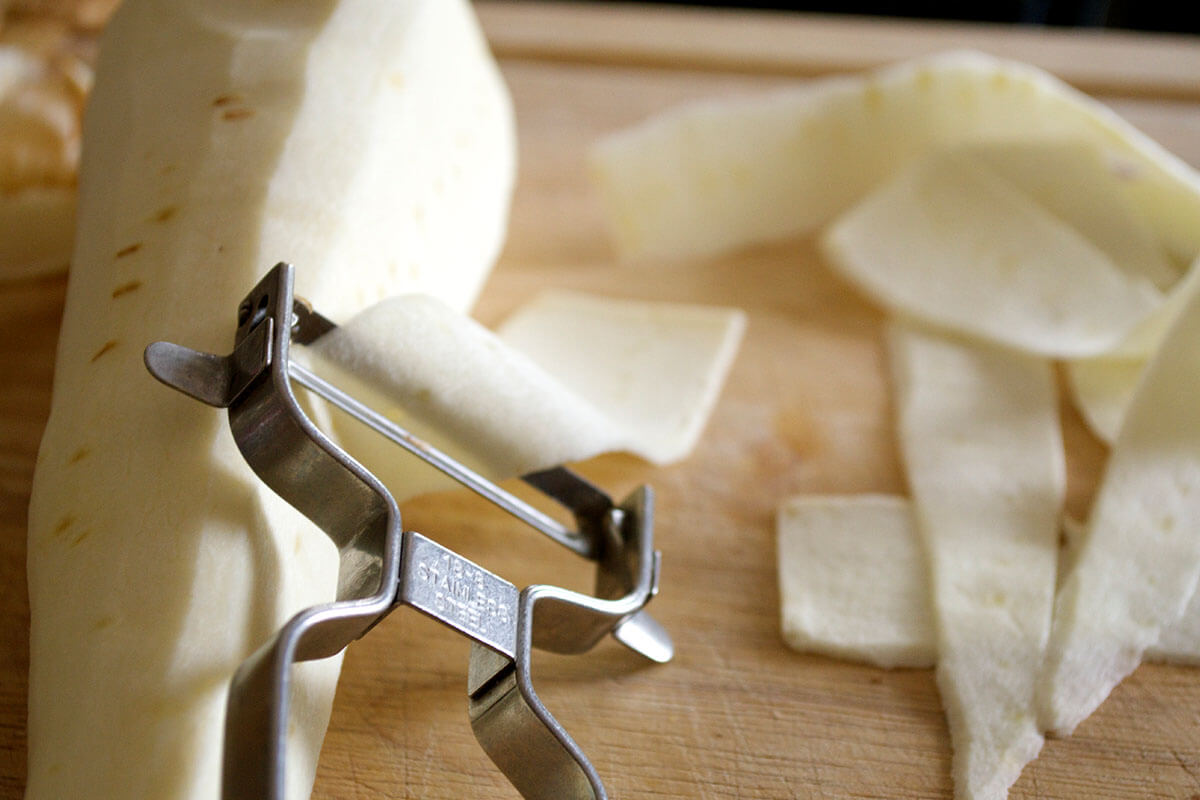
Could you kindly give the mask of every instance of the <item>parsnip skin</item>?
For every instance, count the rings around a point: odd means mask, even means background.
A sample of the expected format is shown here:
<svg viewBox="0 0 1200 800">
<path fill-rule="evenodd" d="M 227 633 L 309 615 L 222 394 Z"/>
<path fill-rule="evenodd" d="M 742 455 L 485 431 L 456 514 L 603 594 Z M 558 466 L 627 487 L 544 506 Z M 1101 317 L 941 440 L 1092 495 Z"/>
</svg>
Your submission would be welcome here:
<svg viewBox="0 0 1200 800">
<path fill-rule="evenodd" d="M 148 342 L 163 338 L 222 353 L 230 349 L 236 303 L 270 265 L 285 259 L 298 265 L 298 291 L 335 319 L 393 292 L 425 290 L 462 309 L 469 305 L 500 245 L 511 187 L 514 150 L 510 103 L 466 3 L 458 0 L 212 0 L 128 0 L 108 27 L 86 125 L 77 241 L 58 353 L 52 411 L 39 456 L 30 510 L 29 575 L 32 618 L 27 798 L 212 798 L 218 796 L 224 696 L 229 677 L 240 661 L 297 609 L 331 597 L 337 562 L 325 537 L 257 482 L 236 452 L 223 415 L 157 385 L 142 367 L 141 351 Z M 336 659 L 299 670 L 287 794 L 307 797 L 338 667 Z"/>
</svg>

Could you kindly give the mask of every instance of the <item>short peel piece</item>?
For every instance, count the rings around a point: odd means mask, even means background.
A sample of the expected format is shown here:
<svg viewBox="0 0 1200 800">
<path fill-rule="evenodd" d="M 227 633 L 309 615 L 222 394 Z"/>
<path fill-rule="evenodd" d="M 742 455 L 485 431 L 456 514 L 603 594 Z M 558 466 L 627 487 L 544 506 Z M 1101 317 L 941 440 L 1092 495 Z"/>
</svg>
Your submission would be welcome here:
<svg viewBox="0 0 1200 800">
<path fill-rule="evenodd" d="M 1059 517 L 1065 491 L 1065 467 L 1052 368 L 1047 361 L 1011 350 L 941 335 L 904 323 L 893 323 L 888 335 L 897 402 L 899 440 L 913 499 L 915 518 L 929 557 L 938 635 L 937 681 L 950 726 L 956 798 L 1004 798 L 1025 764 L 1036 756 L 1043 742 L 1035 717 L 1035 685 L 1050 624 L 1057 558 Z"/>
<path fill-rule="evenodd" d="M 565 290 L 546 291 L 515 311 L 496 331 L 503 341 L 520 351 L 572 391 L 594 403 L 636 442 L 636 453 L 659 465 L 676 462 L 694 449 L 732 364 L 746 327 L 746 313 L 732 308 L 680 303 L 608 298 Z"/>
<path fill-rule="evenodd" d="M 1194 406 L 1200 388 L 1200 294 L 1192 294 L 1141 379 L 1115 443 L 1074 565 L 1055 599 L 1054 625 L 1039 686 L 1039 718 L 1043 728 L 1063 735 L 1071 733 L 1138 664 L 1144 652 L 1158 641 L 1163 630 L 1180 620 L 1200 578 L 1200 542 L 1194 534 L 1200 527 L 1200 421 Z"/>
<path fill-rule="evenodd" d="M 886 495 L 797 496 L 782 503 L 777 514 L 778 557 L 782 634 L 789 647 L 804 652 L 812 652 L 883 667 L 930 667 L 936 663 L 937 648 L 925 554 L 915 530 L 909 499 Z"/>
</svg>

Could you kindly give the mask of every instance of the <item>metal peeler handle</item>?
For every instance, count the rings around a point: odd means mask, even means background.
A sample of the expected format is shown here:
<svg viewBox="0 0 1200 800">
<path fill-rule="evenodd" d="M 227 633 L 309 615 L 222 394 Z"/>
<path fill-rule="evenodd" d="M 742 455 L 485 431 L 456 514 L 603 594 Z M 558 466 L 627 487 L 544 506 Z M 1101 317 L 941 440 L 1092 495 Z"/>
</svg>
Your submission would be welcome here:
<svg viewBox="0 0 1200 800">
<path fill-rule="evenodd" d="M 224 800 L 282 800 L 292 663 L 331 656 L 368 631 L 398 605 L 410 605 L 473 640 L 468 682 L 469 713 L 477 740 L 515 787 L 529 800 L 602 800 L 608 796 L 590 761 L 536 696 L 530 671 L 532 647 L 564 653 L 583 653 L 609 633 L 648 658 L 668 661 L 673 651 L 668 634 L 641 610 L 657 591 L 660 556 L 652 547 L 652 495 L 644 486 L 618 507 L 603 492 L 562 467 L 525 477 L 528 482 L 573 511 L 579 530 L 567 529 L 291 362 L 291 341 L 311 341 L 334 326 L 293 298 L 293 267 L 282 263 L 273 268 L 240 305 L 234 352 L 223 357 L 164 342 L 151 344 L 144 355 L 148 369 L 158 380 L 209 405 L 227 408 L 233 437 L 248 464 L 265 483 L 319 526 L 339 548 L 339 575 L 336 600 L 301 611 L 241 665 L 232 680 L 227 709 L 223 780 Z M 597 597 L 550 586 L 530 586 L 523 591 L 417 532 L 403 532 L 397 503 L 380 481 L 311 424 L 291 390 L 294 379 L 579 554 L 597 561 Z"/>
</svg>

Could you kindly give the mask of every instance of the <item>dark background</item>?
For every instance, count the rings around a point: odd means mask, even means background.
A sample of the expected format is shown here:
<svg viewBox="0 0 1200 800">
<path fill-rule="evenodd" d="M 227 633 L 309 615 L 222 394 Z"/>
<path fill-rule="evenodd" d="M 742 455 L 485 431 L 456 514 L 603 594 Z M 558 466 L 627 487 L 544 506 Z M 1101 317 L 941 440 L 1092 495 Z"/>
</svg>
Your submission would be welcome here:
<svg viewBox="0 0 1200 800">
<path fill-rule="evenodd" d="M 767 9 L 979 22 L 996 22 L 1031 25 L 1110 28 L 1195 34 L 1200 32 L 1200 0 L 983 0 L 953 4 L 931 0 L 914 0 L 886 2 L 881 0 L 848 0 L 844 3 L 824 0 L 654 0 L 659 3 Z"/>
</svg>

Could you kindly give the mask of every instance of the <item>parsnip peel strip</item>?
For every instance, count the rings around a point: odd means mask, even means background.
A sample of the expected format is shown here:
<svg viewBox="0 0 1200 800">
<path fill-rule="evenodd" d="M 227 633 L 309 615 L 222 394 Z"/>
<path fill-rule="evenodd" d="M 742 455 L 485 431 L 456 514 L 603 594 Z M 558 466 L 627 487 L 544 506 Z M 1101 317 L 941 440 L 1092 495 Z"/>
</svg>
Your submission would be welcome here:
<svg viewBox="0 0 1200 800">
<path fill-rule="evenodd" d="M 1047 356 L 1091 355 L 1112 349 L 1162 302 L 1162 295 L 1145 276 L 1127 273 L 1089 240 L 966 152 L 945 152 L 922 159 L 841 217 L 822 238 L 823 249 L 835 269 L 888 308 L 964 333 Z"/>
<path fill-rule="evenodd" d="M 930 667 L 936 663 L 936 640 L 925 554 L 915 530 L 910 503 L 906 498 L 881 495 L 853 496 L 800 496 L 782 503 L 777 514 L 778 562 L 783 638 L 791 648 L 885 667 Z"/>
<path fill-rule="evenodd" d="M 674 463 L 690 453 L 697 443 L 732 364 L 746 327 L 746 314 L 737 309 L 689 304 L 612 299 L 561 290 L 545 292 L 507 318 L 497 331 L 502 340 L 531 359 L 563 385 L 599 408 L 626 434 L 635 452 L 656 464 Z"/>
<path fill-rule="evenodd" d="M 1191 666 L 1200 666 L 1200 591 L 1194 591 L 1184 613 L 1173 623 L 1167 626 L 1161 631 L 1157 641 L 1146 650 L 1145 658 L 1152 662 L 1177 664 Z"/>
<path fill-rule="evenodd" d="M 824 225 L 916 157 L 933 150 L 976 142 L 1071 138 L 1089 142 L 1121 173 L 1120 189 L 1173 259 L 1187 263 L 1200 249 L 1200 183 L 1191 169 L 1106 107 L 1036 68 L 971 52 L 955 52 L 912 61 L 863 76 L 832 78 L 748 99 L 704 102 L 673 110 L 603 140 L 594 148 L 592 169 L 619 252 L 628 256 L 680 256 L 719 253 L 747 244 L 809 233 Z"/>
<path fill-rule="evenodd" d="M 1106 255 L 1111 262 L 1132 278 L 1143 277 L 1159 289 L 1166 290 L 1180 279 L 1180 271 L 1163 250 L 1149 225 L 1123 191 L 1124 177 L 1119 165 L 1106 160 L 1094 142 L 1078 138 L 1039 138 L 978 144 L 962 147 L 961 151 L 1013 186 L 1047 212 L 1080 234 Z"/>
<path fill-rule="evenodd" d="M 937 663 L 937 647 L 929 572 L 910 500 L 897 495 L 809 495 L 793 497 L 781 504 L 777 514 L 778 554 L 782 633 L 787 644 L 800 652 L 813 652 L 880 667 L 931 667 Z M 1157 643 L 1146 651 L 1147 661 L 1200 666 L 1200 593 L 1194 594 L 1183 617 L 1163 631 Z M 1086 535 L 1086 523 L 1064 516 L 1060 527 L 1065 543 L 1059 553 L 1059 576 L 1068 571 Z"/>
<path fill-rule="evenodd" d="M 895 322 L 888 333 L 897 400 L 899 440 L 913 497 L 915 518 L 929 555 L 938 633 L 937 679 L 950 726 L 956 798 L 1003 798 L 1025 764 L 1039 753 L 1042 742 L 1034 705 L 1035 684 L 1050 623 L 1058 544 L 1058 522 L 1065 489 L 1065 468 L 1052 369 L 1047 361 L 1005 349 L 943 336 Z"/>
<path fill-rule="evenodd" d="M 1116 348 L 1100 355 L 1068 360 L 1064 366 L 1073 401 L 1094 434 L 1109 445 L 1113 444 L 1148 360 L 1159 347 L 1169 327 L 1193 294 L 1200 290 L 1200 259 L 1192 266 L 1183 278 L 1175 283 L 1158 309 L 1131 332 Z"/>
<path fill-rule="evenodd" d="M 721 308 L 610 299 L 553 291 L 520 308 L 497 335 L 432 298 L 418 295 L 389 299 L 357 315 L 309 348 L 314 368 L 342 388 L 488 478 L 498 480 L 616 450 L 630 451 L 659 463 L 681 459 L 695 444 L 735 353 L 744 322 L 742 312 Z M 340 442 L 402 498 L 449 485 L 446 480 L 351 419 L 334 414 L 331 422 Z"/>
<path fill-rule="evenodd" d="M 781 505 L 777 514 L 778 554 L 782 635 L 791 648 L 882 667 L 933 667 L 937 661 L 937 646 L 928 569 L 909 498 L 889 495 L 809 496 L 792 497 Z M 1200 666 L 1200 593 L 1196 593 L 1181 619 L 1164 630 L 1157 643 L 1145 651 L 1148 661 Z M 1068 570 L 1084 537 L 1085 523 L 1064 517 L 1061 527 L 1066 543 L 1059 553 L 1060 576 Z"/>
<path fill-rule="evenodd" d="M 1145 650 L 1156 643 L 1162 631 L 1180 619 L 1200 577 L 1200 500 L 1200 420 L 1194 405 L 1200 390 L 1200 295 L 1194 293 L 1175 321 L 1140 382 L 1113 449 L 1075 565 L 1063 583 L 1055 602 L 1054 627 L 1039 688 L 1039 713 L 1043 728 L 1067 735 L 1100 704 L 1116 684 L 1136 668 Z"/>
</svg>

